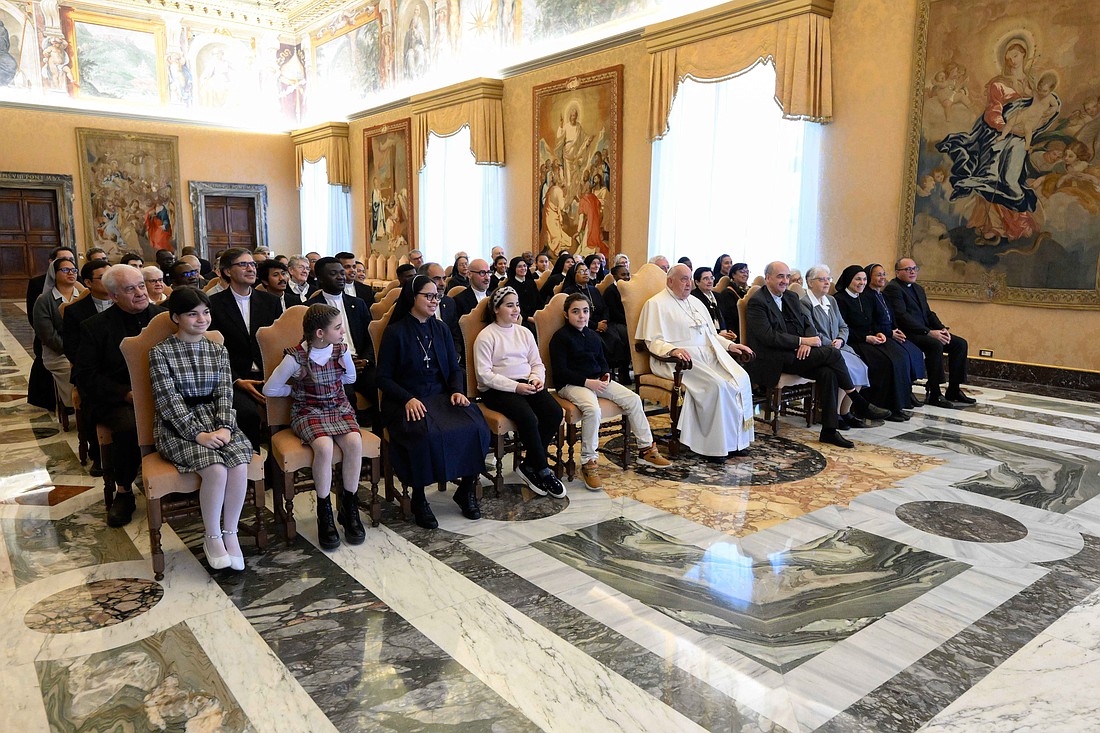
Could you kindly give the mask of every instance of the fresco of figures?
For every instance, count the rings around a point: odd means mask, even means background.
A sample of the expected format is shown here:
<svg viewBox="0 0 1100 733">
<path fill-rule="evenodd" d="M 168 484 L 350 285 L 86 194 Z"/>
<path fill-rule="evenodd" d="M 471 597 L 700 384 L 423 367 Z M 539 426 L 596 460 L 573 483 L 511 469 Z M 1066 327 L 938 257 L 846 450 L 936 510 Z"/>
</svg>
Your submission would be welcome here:
<svg viewBox="0 0 1100 733">
<path fill-rule="evenodd" d="M 1081 28 L 1100 27 L 1100 6 L 1088 0 L 931 0 L 921 10 L 929 14 L 919 106 L 919 150 L 915 151 L 908 197 L 913 217 L 903 223 L 902 251 L 922 263 L 921 279 L 940 295 L 976 300 L 1000 300 L 1030 304 L 1100 307 L 1097 275 L 1100 258 L 1100 59 L 1100 35 L 1080 33 Z"/>
</svg>

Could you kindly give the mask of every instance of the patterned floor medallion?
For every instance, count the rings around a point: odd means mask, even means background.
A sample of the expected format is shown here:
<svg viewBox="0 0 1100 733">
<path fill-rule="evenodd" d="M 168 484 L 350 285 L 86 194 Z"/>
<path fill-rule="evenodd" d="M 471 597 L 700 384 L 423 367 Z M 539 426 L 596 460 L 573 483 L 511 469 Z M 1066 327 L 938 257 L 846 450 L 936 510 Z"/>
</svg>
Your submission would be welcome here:
<svg viewBox="0 0 1100 733">
<path fill-rule="evenodd" d="M 62 591 L 44 599 L 30 609 L 24 617 L 25 626 L 34 630 L 50 633 L 73 633 L 93 630 L 109 627 L 145 613 L 158 603 L 163 596 L 163 588 L 157 583 L 148 580 L 132 578 L 122 578 L 96 581 Z"/>
</svg>

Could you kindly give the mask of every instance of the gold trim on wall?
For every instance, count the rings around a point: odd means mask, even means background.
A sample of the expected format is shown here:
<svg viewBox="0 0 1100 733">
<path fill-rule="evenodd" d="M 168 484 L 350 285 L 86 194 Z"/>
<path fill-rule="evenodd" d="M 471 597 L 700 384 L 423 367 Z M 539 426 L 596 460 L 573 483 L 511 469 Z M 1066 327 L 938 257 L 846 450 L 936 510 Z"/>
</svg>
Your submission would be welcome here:
<svg viewBox="0 0 1100 733">
<path fill-rule="evenodd" d="M 76 24 L 81 23 L 152 35 L 154 39 L 156 58 L 156 77 L 160 104 L 169 103 L 169 94 L 166 61 L 167 46 L 165 25 L 159 21 L 128 18 L 72 9 L 68 9 L 65 17 L 68 22 L 68 40 L 70 44 L 71 68 L 74 83 L 78 90 L 77 96 L 130 104 L 141 103 L 141 100 L 114 100 L 109 97 L 86 95 L 79 92 L 81 82 L 80 59 L 76 36 Z"/>
<path fill-rule="evenodd" d="M 329 122 L 290 133 L 295 146 L 296 169 L 295 174 L 297 188 L 301 189 L 302 181 L 301 177 L 303 165 L 307 162 L 314 163 L 322 158 L 326 158 L 327 179 L 330 185 L 351 186 L 351 166 L 349 142 L 349 124 L 342 122 Z"/>
</svg>

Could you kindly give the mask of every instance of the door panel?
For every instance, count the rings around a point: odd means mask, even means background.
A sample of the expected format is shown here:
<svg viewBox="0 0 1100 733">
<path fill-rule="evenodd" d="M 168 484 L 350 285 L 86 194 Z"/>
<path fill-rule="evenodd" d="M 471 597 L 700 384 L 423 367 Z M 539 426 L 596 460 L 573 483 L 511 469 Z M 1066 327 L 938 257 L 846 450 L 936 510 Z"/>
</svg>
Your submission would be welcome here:
<svg viewBox="0 0 1100 733">
<path fill-rule="evenodd" d="M 21 297 L 25 295 L 28 280 L 45 271 L 50 251 L 61 244 L 60 225 L 56 195 L 52 190 L 0 188 L 0 297 Z"/>
<path fill-rule="evenodd" d="M 218 196 L 207 196 L 205 200 L 208 258 L 215 259 L 220 252 L 229 247 L 243 247 L 253 250 L 257 245 L 255 230 L 255 200 L 250 198 Z"/>
</svg>

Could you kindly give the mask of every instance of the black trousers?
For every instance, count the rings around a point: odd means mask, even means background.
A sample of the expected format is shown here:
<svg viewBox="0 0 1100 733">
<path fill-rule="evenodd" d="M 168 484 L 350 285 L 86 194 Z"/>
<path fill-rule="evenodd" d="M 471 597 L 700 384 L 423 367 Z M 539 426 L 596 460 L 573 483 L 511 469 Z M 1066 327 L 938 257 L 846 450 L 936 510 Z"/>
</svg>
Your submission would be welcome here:
<svg viewBox="0 0 1100 733">
<path fill-rule="evenodd" d="M 254 452 L 259 452 L 259 444 L 263 441 L 261 412 L 262 406 L 253 399 L 249 394 L 239 387 L 233 386 L 233 407 L 236 413 L 237 425 L 250 441 Z"/>
<path fill-rule="evenodd" d="M 821 410 L 823 427 L 827 429 L 835 429 L 837 424 L 837 388 L 849 391 L 854 387 L 840 351 L 830 346 L 811 347 L 809 355 L 804 359 L 797 359 L 793 351 L 784 363 L 781 371 L 816 380 Z"/>
<path fill-rule="evenodd" d="M 939 394 L 940 386 L 944 381 L 943 354 L 948 354 L 948 370 L 947 381 L 950 388 L 956 388 L 967 380 L 967 370 L 968 344 L 962 337 L 952 334 L 950 342 L 945 345 L 930 335 L 918 335 L 908 336 L 908 339 L 918 346 L 924 354 L 927 374 L 927 389 L 929 394 Z"/>
<path fill-rule="evenodd" d="M 134 409 L 132 405 L 125 403 L 95 410 L 95 423 L 105 425 L 111 429 L 113 438 L 110 447 L 111 473 L 119 489 L 129 490 L 136 478 L 141 464 L 141 459 L 137 436 Z"/>
<path fill-rule="evenodd" d="M 96 428 L 95 417 L 93 413 L 87 405 L 83 405 L 80 410 L 79 438 L 87 443 L 88 447 L 88 455 L 93 464 L 101 464 L 101 455 Z"/>
<path fill-rule="evenodd" d="M 520 441 L 525 450 L 524 462 L 528 467 L 537 472 L 547 467 L 547 448 L 554 439 L 563 419 L 563 412 L 561 407 L 552 395 L 545 389 L 530 395 L 523 395 L 495 390 L 490 390 L 480 393 L 486 406 L 495 411 L 502 413 L 516 424 Z"/>
</svg>

